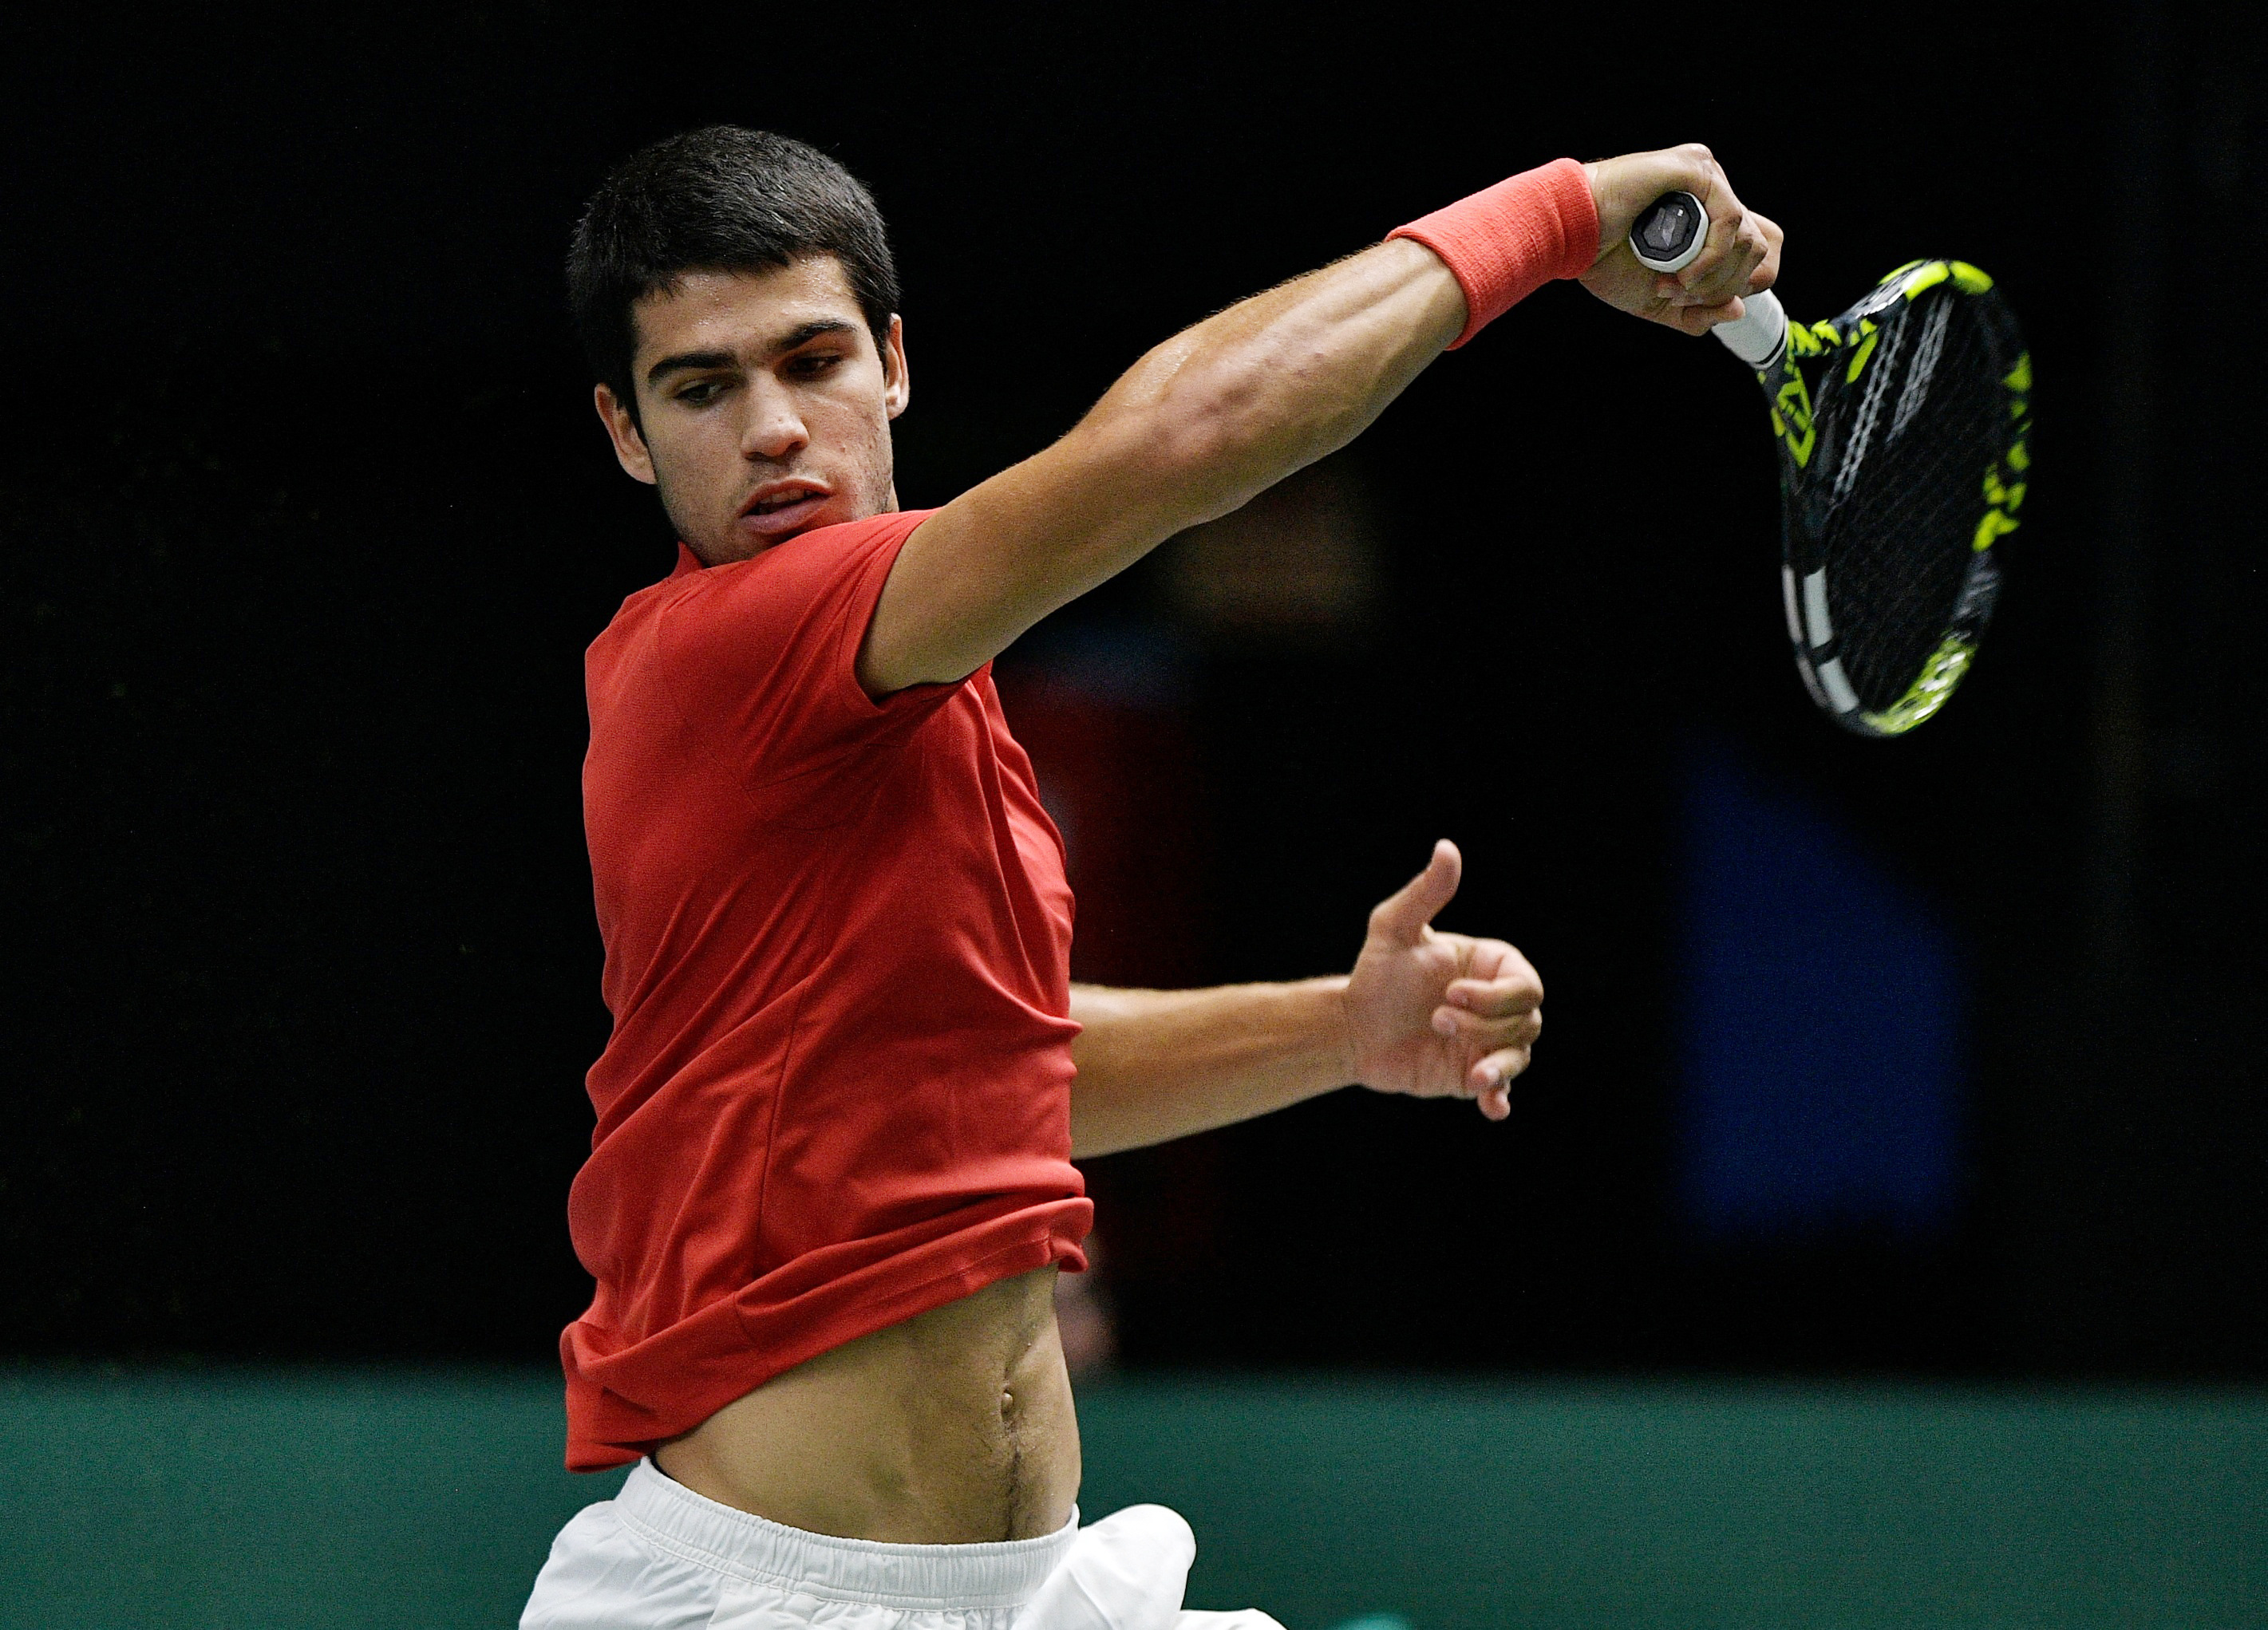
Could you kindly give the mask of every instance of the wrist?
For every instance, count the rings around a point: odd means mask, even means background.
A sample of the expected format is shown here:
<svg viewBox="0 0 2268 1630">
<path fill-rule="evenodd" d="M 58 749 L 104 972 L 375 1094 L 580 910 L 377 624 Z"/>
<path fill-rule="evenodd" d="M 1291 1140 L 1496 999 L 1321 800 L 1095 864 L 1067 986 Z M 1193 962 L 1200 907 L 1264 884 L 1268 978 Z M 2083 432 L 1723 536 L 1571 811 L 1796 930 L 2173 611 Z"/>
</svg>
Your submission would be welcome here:
<svg viewBox="0 0 2268 1630">
<path fill-rule="evenodd" d="M 1548 281 L 1580 275 L 1598 258 L 1600 225 L 1590 167 L 1565 158 L 1521 173 L 1395 230 L 1388 238 L 1408 238 L 1423 244 L 1446 263 L 1466 296 L 1467 322 L 1447 349 L 1460 348 L 1484 327 Z"/>
<path fill-rule="evenodd" d="M 1348 975 L 1331 975 L 1307 981 L 1314 991 L 1323 1017 L 1324 1052 L 1333 1088 L 1358 1083 L 1351 1019 L 1347 996 L 1351 980 Z"/>
</svg>

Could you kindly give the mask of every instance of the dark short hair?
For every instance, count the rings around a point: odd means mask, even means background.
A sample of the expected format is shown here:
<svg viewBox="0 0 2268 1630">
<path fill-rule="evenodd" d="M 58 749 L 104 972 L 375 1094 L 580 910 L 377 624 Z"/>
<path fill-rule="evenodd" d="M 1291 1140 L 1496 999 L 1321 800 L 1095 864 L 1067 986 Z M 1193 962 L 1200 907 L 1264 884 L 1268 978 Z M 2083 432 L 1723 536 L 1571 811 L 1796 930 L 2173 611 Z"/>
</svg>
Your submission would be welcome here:
<svg viewBox="0 0 2268 1630">
<path fill-rule="evenodd" d="M 806 254 L 831 253 L 840 263 L 879 348 L 884 345 L 900 293 L 882 217 L 868 191 L 836 161 L 806 143 L 772 133 L 718 124 L 666 138 L 635 152 L 608 174 L 592 196 L 574 231 L 566 269 L 572 312 L 594 374 L 636 415 L 632 361 L 636 342 L 631 308 L 638 298 L 672 288 L 685 274 L 697 271 L 750 271 L 784 268 Z"/>
</svg>

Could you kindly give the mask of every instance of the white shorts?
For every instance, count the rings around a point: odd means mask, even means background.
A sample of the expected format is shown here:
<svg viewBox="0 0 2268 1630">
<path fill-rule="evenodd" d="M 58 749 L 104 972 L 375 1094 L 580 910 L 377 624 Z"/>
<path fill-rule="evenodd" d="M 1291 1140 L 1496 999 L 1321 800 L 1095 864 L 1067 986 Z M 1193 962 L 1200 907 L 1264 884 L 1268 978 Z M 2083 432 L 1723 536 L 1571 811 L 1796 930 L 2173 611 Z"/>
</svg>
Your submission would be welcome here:
<svg viewBox="0 0 2268 1630">
<path fill-rule="evenodd" d="M 1265 1613 L 1182 1611 L 1180 1602 L 1196 1544 L 1187 1522 L 1162 1506 L 1134 1506 L 1083 1529 L 1076 1516 L 1058 1532 L 1034 1539 L 971 1545 L 892 1545 L 811 1534 L 726 1507 L 690 1491 L 641 1460 L 615 1499 L 585 1507 L 558 1534 L 520 1620 L 521 1630 L 775 1630 L 813 1625 L 833 1630 L 1283 1630 Z"/>
</svg>

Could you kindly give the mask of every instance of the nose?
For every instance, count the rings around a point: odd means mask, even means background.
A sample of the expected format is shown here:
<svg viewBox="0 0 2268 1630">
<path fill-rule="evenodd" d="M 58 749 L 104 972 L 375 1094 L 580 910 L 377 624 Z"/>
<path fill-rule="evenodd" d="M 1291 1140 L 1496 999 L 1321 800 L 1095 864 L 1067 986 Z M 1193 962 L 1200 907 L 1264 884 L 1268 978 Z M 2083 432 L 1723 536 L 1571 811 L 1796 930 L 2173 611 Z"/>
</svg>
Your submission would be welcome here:
<svg viewBox="0 0 2268 1630">
<path fill-rule="evenodd" d="M 747 393 L 747 415 L 741 430 L 740 450 L 745 459 L 783 463 L 808 444 L 809 435 L 792 395 L 776 380 L 761 378 Z"/>
</svg>

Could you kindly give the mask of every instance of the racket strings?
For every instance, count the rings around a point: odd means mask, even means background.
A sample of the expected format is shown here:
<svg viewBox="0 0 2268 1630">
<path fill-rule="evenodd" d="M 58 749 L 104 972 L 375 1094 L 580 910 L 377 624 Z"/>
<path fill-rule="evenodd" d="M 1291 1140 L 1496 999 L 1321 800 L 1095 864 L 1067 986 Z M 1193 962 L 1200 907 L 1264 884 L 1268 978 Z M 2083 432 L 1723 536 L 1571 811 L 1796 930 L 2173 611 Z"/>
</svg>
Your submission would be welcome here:
<svg viewBox="0 0 2268 1630">
<path fill-rule="evenodd" d="M 1896 704 L 1923 671 L 1953 625 L 1969 577 L 1984 479 L 2007 435 L 2000 376 L 2010 364 L 1972 301 L 1948 292 L 1926 296 L 1889 317 L 1862 381 L 1851 383 L 1839 367 L 1822 383 L 1817 406 L 1822 446 L 1835 467 L 1814 474 L 1829 483 L 1830 500 L 1814 523 L 1842 669 L 1865 709 L 1878 712 Z M 1874 444 L 1884 402 L 1896 401 L 1880 445 Z M 1918 329 L 1913 344 L 1903 343 L 1908 328 Z"/>
<path fill-rule="evenodd" d="M 1874 366 L 1867 371 L 1866 382 L 1845 455 L 1837 472 L 1830 500 L 1830 512 L 1846 502 L 1870 447 L 1882 400 L 1896 372 L 1897 355 L 1908 325 L 1903 322 L 1891 322 L 1880 333 L 1881 355 L 1872 359 Z"/>
<path fill-rule="evenodd" d="M 1895 445 L 1926 398 L 1931 378 L 1941 353 L 1953 305 L 1948 299 L 1935 302 L 1926 321 L 1923 336 L 1911 371 L 1908 385 L 1901 393 L 1888 440 Z"/>
</svg>

